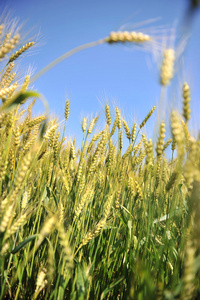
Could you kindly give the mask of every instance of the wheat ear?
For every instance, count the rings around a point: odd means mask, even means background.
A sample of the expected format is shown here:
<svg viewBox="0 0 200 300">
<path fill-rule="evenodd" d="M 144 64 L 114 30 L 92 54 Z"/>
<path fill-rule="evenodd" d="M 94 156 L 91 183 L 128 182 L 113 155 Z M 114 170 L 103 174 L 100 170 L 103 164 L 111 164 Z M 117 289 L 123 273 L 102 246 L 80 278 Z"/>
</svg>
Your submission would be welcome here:
<svg viewBox="0 0 200 300">
<path fill-rule="evenodd" d="M 26 51 L 36 43 L 34 42 L 30 42 L 26 44 L 21 48 L 14 53 L 9 59 L 8 64 L 16 60 L 20 55 Z"/>
</svg>

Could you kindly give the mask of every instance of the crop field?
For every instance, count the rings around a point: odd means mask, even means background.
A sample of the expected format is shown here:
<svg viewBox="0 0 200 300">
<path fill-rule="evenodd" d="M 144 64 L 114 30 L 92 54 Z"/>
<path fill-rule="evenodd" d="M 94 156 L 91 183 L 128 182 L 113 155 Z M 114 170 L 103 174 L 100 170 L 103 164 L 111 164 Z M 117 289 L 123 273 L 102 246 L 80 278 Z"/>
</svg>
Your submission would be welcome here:
<svg viewBox="0 0 200 300">
<path fill-rule="evenodd" d="M 195 138 L 189 125 L 191 113 L 190 108 L 191 93 L 189 84 L 185 82 L 176 89 L 182 89 L 182 111 L 171 110 L 167 121 L 160 120 L 157 127 L 158 135 L 150 140 L 144 132 L 152 115 L 157 113 L 157 109 L 154 105 L 141 123 L 128 124 L 117 106 L 113 114 L 108 103 L 105 107 L 105 122 L 103 130 L 98 130 L 99 116 L 82 119 L 82 143 L 80 148 L 76 140 L 69 139 L 64 135 L 70 116 L 70 99 L 66 99 L 66 104 L 61 125 L 56 118 L 47 117 L 47 113 L 37 116 L 33 115 L 34 105 L 38 99 L 42 99 L 46 110 L 47 104 L 40 93 L 30 89 L 30 84 L 55 64 L 80 50 L 103 43 L 125 43 L 157 45 L 151 36 L 141 32 L 113 32 L 102 40 L 76 48 L 33 77 L 17 68 L 26 52 L 31 51 L 35 41 L 30 40 L 20 47 L 20 32 L 13 21 L 0 23 L 0 202 L 0 299 L 83 299 L 161 299 L 200 299 L 200 134 Z M 172 47 L 167 47 L 160 50 L 163 57 L 160 68 L 160 81 L 161 95 L 165 95 L 175 72 L 176 50 Z"/>
</svg>

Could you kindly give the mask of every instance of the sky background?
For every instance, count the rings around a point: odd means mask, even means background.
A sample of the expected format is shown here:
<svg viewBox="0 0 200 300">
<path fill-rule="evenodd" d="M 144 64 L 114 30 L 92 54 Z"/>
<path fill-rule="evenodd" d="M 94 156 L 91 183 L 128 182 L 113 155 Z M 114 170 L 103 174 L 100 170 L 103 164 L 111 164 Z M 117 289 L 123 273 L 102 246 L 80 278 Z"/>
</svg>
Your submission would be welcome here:
<svg viewBox="0 0 200 300">
<path fill-rule="evenodd" d="M 140 124 L 151 108 L 159 102 L 161 90 L 159 82 L 159 56 L 153 58 L 152 53 L 143 51 L 133 45 L 112 45 L 105 44 L 79 52 L 61 63 L 44 75 L 33 84 L 34 88 L 44 95 L 49 104 L 51 115 L 57 116 L 61 122 L 64 118 L 65 101 L 68 96 L 70 103 L 70 114 L 66 131 L 68 137 L 76 137 L 79 144 L 82 136 L 81 127 L 81 118 L 95 116 L 97 112 L 101 114 L 101 120 L 105 120 L 104 115 L 104 108 L 106 104 L 110 105 L 112 115 L 114 120 L 114 107 L 119 107 L 123 116 L 131 127 L 135 121 Z M 20 23 L 24 23 L 22 33 L 30 32 L 29 36 L 40 34 L 36 48 L 30 54 L 25 56 L 21 62 L 21 69 L 26 70 L 31 65 L 35 74 L 44 67 L 59 56 L 79 45 L 97 40 L 108 36 L 111 31 L 117 31 L 122 27 L 127 30 L 138 30 L 145 27 L 149 34 L 154 33 L 155 28 L 160 30 L 160 36 L 168 36 L 159 27 L 172 28 L 176 23 L 177 33 L 184 32 L 183 27 L 189 0 L 144 0 L 136 1 L 126 0 L 122 1 L 114 0 L 70 0 L 0 0 L 0 8 L 3 12 L 5 7 L 13 17 L 19 17 Z M 181 64 L 177 69 L 177 82 L 169 87 L 164 102 L 165 104 L 160 105 L 160 110 L 168 110 L 172 102 L 175 107 L 180 107 L 181 99 L 181 85 L 185 80 L 190 84 L 192 92 L 193 128 L 196 134 L 199 122 L 200 76 L 200 14 L 198 10 L 194 17 L 187 48 L 180 57 L 184 57 L 184 69 Z M 150 138 L 153 132 L 154 116 L 145 130 Z M 142 25 L 138 27 L 135 25 L 148 19 L 160 19 L 147 26 Z M 41 104 L 37 104 L 34 112 L 36 114 L 45 112 Z"/>
</svg>

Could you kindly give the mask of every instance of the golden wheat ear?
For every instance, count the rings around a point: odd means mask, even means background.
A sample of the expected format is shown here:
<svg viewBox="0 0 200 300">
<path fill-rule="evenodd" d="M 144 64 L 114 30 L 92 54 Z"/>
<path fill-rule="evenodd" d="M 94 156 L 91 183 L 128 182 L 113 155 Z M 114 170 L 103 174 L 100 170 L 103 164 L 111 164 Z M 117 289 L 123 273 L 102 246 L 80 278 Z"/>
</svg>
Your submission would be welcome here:
<svg viewBox="0 0 200 300">
<path fill-rule="evenodd" d="M 161 84 L 165 86 L 168 85 L 173 77 L 174 73 L 174 69 L 175 55 L 175 51 L 171 48 L 167 49 L 165 49 L 163 53 L 163 57 L 160 74 L 160 80 Z"/>
<path fill-rule="evenodd" d="M 183 116 L 185 120 L 186 124 L 189 121 L 190 117 L 191 110 L 190 107 L 191 96 L 190 95 L 190 89 L 189 85 L 185 82 L 183 86 Z"/>
<path fill-rule="evenodd" d="M 139 127 L 140 130 L 144 127 L 148 120 L 151 116 L 152 115 L 156 108 L 156 106 L 153 106 L 152 108 L 145 118 L 142 122 Z"/>
<path fill-rule="evenodd" d="M 122 32 L 123 31 L 119 31 L 117 32 L 111 32 L 109 36 L 106 38 L 106 42 L 111 44 L 114 43 L 121 43 L 119 42 L 126 43 L 124 42 L 144 43 L 152 40 L 152 38 L 147 34 L 145 34 L 141 32 L 134 32 L 136 31 L 130 32 L 126 31 Z"/>
<path fill-rule="evenodd" d="M 23 46 L 23 47 L 16 51 L 15 52 L 9 59 L 8 64 L 14 61 L 21 55 L 36 43 L 34 42 L 30 42 L 26 44 Z"/>
<path fill-rule="evenodd" d="M 11 34 L 7 34 L 5 37 L 5 38 L 1 47 L 0 48 L 0 59 L 4 58 L 6 55 L 7 54 L 11 52 L 19 42 L 20 36 L 21 35 L 17 34 L 12 38 L 11 39 Z"/>
</svg>

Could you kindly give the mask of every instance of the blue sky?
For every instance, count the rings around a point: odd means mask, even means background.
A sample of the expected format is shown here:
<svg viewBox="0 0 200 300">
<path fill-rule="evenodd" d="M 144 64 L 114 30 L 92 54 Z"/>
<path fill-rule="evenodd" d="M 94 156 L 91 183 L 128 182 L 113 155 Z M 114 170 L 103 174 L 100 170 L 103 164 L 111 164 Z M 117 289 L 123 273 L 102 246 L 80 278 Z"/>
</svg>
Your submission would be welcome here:
<svg viewBox="0 0 200 300">
<path fill-rule="evenodd" d="M 135 46 L 111 45 L 104 44 L 76 54 L 55 67 L 35 82 L 33 86 L 45 96 L 49 103 L 51 114 L 58 116 L 60 121 L 64 119 L 65 100 L 67 96 L 70 100 L 70 115 L 66 131 L 67 135 L 80 141 L 82 136 L 81 127 L 81 118 L 101 113 L 103 120 L 104 104 L 109 103 L 114 119 L 114 107 L 118 106 L 131 127 L 135 121 L 140 123 L 152 107 L 158 103 L 160 96 L 159 73 L 159 62 L 152 59 L 152 54 L 140 50 Z M 169 28 L 177 24 L 178 31 L 180 31 L 183 18 L 188 7 L 188 0 L 146 0 L 136 1 L 126 0 L 122 1 L 112 0 L 102 1 L 90 0 L 25 0 L 1 0 L 0 8 L 7 7 L 13 17 L 19 17 L 20 21 L 25 24 L 22 32 L 31 31 L 30 35 L 40 33 L 39 42 L 34 54 L 25 56 L 22 62 L 22 67 L 27 69 L 30 64 L 34 67 L 34 74 L 59 56 L 79 45 L 97 40 L 108 36 L 111 31 L 118 31 L 122 25 L 128 30 L 134 30 L 134 24 L 147 20 L 161 17 L 157 21 L 144 28 L 152 27 L 156 28 L 162 25 Z M 187 81 L 191 85 L 192 91 L 193 126 L 196 130 L 198 122 L 200 91 L 200 12 L 196 12 L 188 45 L 184 55 L 184 68 L 178 74 L 178 84 L 170 91 L 169 96 L 165 101 L 174 101 L 176 107 L 181 101 L 181 83 Z M 154 118 L 147 128 L 147 135 L 151 138 Z M 43 107 L 37 104 L 35 113 L 43 113 Z"/>
</svg>

